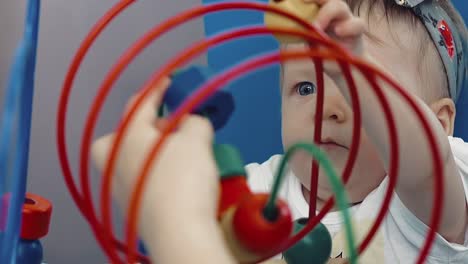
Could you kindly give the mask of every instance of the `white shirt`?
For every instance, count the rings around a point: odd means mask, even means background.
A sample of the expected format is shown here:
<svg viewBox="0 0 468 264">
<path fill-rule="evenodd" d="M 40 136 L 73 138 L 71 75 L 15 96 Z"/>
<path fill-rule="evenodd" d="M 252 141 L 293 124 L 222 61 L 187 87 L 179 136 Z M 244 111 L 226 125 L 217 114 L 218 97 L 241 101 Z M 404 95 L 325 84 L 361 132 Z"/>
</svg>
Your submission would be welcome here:
<svg viewBox="0 0 468 264">
<path fill-rule="evenodd" d="M 428 227 L 409 211 L 394 192 L 389 211 L 379 230 L 368 248 L 359 258 L 359 263 L 369 264 L 384 263 L 390 264 L 403 263 L 415 263 L 426 237 Z M 382 203 L 388 183 L 388 177 L 372 192 L 367 196 L 361 204 L 348 209 L 352 218 L 353 228 L 357 242 L 362 241 L 375 220 Z M 468 264 L 468 239 L 465 239 L 465 245 L 460 245 L 448 242 L 442 236 L 437 235 L 430 253 L 425 263 L 433 264 L 437 263 Z M 275 173 L 279 166 L 282 156 L 276 154 L 263 164 L 251 164 L 246 167 L 249 177 L 249 184 L 252 192 L 269 192 L 272 186 Z M 309 207 L 302 193 L 300 182 L 288 168 L 286 176 L 280 191 L 280 196 L 289 204 L 294 220 L 308 216 Z M 332 237 L 333 245 L 331 258 L 341 257 L 345 258 L 349 257 L 344 232 L 342 216 L 341 212 L 329 212 L 321 222 L 328 228 Z M 468 193 L 468 144 L 458 138 L 449 137 L 451 148 L 462 179 L 466 197 Z"/>
</svg>

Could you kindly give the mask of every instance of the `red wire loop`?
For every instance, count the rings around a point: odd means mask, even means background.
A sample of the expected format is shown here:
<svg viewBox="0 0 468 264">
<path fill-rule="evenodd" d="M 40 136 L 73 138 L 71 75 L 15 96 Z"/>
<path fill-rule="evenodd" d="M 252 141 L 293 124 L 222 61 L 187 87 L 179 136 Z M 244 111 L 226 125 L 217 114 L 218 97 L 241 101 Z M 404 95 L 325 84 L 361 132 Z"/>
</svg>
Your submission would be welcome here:
<svg viewBox="0 0 468 264">
<path fill-rule="evenodd" d="M 388 103 L 376 81 L 376 75 L 393 87 L 411 106 L 420 120 L 426 132 L 431 148 L 436 184 L 430 230 L 417 263 L 423 263 L 428 254 L 440 222 L 443 193 L 443 177 L 442 162 L 435 138 L 423 113 L 409 94 L 395 82 L 379 71 L 362 61 L 351 56 L 322 33 L 317 31 L 305 21 L 277 8 L 258 3 L 221 3 L 194 8 L 171 18 L 149 32 L 124 53 L 111 70 L 102 84 L 89 112 L 84 131 L 80 159 L 80 174 L 83 196 L 80 195 L 74 183 L 67 156 L 65 134 L 66 108 L 76 72 L 87 51 L 100 33 L 113 18 L 134 1 L 129 0 L 120 2 L 99 21 L 83 43 L 74 59 L 65 82 L 60 101 L 57 122 L 57 145 L 65 181 L 75 202 L 92 227 L 99 242 L 113 263 L 123 263 L 113 250 L 125 248 L 112 237 L 112 226 L 110 206 L 111 183 L 115 160 L 119 150 L 121 141 L 128 125 L 146 95 L 167 75 L 213 45 L 243 36 L 278 33 L 300 36 L 315 44 L 319 43 L 328 48 L 320 51 L 314 50 L 267 55 L 240 65 L 216 77 L 190 97 L 171 117 L 161 136 L 154 145 L 142 169 L 131 198 L 126 236 L 127 244 L 125 249 L 128 263 L 134 263 L 136 255 L 136 226 L 141 197 L 146 177 L 160 149 L 172 129 L 176 127 L 183 117 L 225 83 L 256 68 L 289 59 L 311 58 L 318 62 L 327 59 L 338 60 L 347 79 L 354 109 L 353 138 L 350 154 L 343 176 L 344 183 L 350 177 L 352 168 L 355 161 L 360 134 L 361 120 L 356 88 L 347 62 L 363 72 L 378 96 L 389 125 L 391 145 L 390 181 L 382 208 L 373 227 L 358 249 L 361 253 L 370 242 L 387 212 L 393 190 L 396 183 L 398 163 L 398 144 L 395 124 Z M 306 27 L 310 32 L 280 29 L 250 28 L 223 34 L 201 42 L 189 49 L 169 62 L 163 69 L 156 72 L 145 85 L 132 107 L 124 116 L 117 129 L 116 139 L 104 171 L 101 198 L 102 224 L 98 221 L 93 207 L 89 183 L 89 150 L 95 125 L 101 108 L 115 81 L 131 61 L 149 44 L 164 33 L 178 25 L 205 14 L 226 9 L 249 9 L 273 12 L 291 19 Z M 290 243 L 277 251 L 282 251 L 299 240 L 318 223 L 333 206 L 333 199 L 329 200 L 316 217 L 312 218 L 303 230 L 290 239 Z M 318 92 L 323 94 L 323 86 Z M 321 104 L 316 108 L 323 108 Z M 111 238 L 115 243 L 110 243 Z"/>
<path fill-rule="evenodd" d="M 56 144 L 58 155 L 63 177 L 66 185 L 75 204 L 81 213 L 89 223 L 95 237 L 100 244 L 105 243 L 104 241 L 109 241 L 104 239 L 102 230 L 102 226 L 99 222 L 95 213 L 91 200 L 84 197 L 91 195 L 88 187 L 82 185 L 83 196 L 79 191 L 75 183 L 68 156 L 66 134 L 66 130 L 68 107 L 70 96 L 77 73 L 84 58 L 95 41 L 103 31 L 113 20 L 117 16 L 136 1 L 134 0 L 122 0 L 116 4 L 101 18 L 97 22 L 85 38 L 74 56 L 69 68 L 63 84 L 57 111 L 56 128 Z M 116 239 L 114 235 L 110 234 L 109 236 L 115 248 L 121 251 L 126 251 L 124 244 Z M 103 249 L 108 257 L 114 262 L 117 256 L 107 249 L 111 247 L 102 246 Z M 148 263 L 149 259 L 141 254 L 138 259 L 143 263 Z"/>
<path fill-rule="evenodd" d="M 88 171 L 89 149 L 91 142 L 91 138 L 99 112 L 104 101 L 112 86 L 125 68 L 142 50 L 158 37 L 172 28 L 190 20 L 208 13 L 226 9 L 250 9 L 274 12 L 296 20 L 299 23 L 313 31 L 315 31 L 306 21 L 296 18 L 292 15 L 280 9 L 262 4 L 254 3 L 221 3 L 195 8 L 173 17 L 152 30 L 146 34 L 129 49 L 123 55 L 114 66 L 105 79 L 99 90 L 95 100 L 92 104 L 86 123 L 81 146 L 81 178 L 89 178 Z M 105 167 L 103 175 L 103 181 L 101 195 L 101 204 L 103 223 L 103 231 L 105 236 L 111 232 L 112 224 L 110 210 L 110 193 L 111 179 L 114 167 L 108 165 L 113 163 L 117 156 L 117 153 L 111 152 L 108 163 Z M 322 35 L 322 40 L 316 38 L 316 41 L 320 41 L 326 46 L 336 47 L 338 50 L 338 45 Z M 169 75 L 174 69 L 164 75 Z M 120 134 L 116 136 L 116 143 L 117 141 Z M 118 126 L 126 126 L 126 124 L 122 124 Z M 315 32 L 316 35 L 322 34 Z"/>
</svg>

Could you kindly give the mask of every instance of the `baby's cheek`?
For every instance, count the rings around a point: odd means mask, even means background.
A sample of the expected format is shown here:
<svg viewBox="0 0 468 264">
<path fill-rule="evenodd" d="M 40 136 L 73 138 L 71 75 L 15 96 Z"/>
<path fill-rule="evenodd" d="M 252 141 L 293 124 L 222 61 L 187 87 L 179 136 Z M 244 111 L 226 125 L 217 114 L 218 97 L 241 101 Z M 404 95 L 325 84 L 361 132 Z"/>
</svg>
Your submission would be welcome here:
<svg viewBox="0 0 468 264">
<path fill-rule="evenodd" d="M 308 153 L 307 153 L 303 151 L 298 151 L 292 158 L 289 164 L 295 176 L 300 179 L 303 184 L 309 184 L 310 180 L 311 160 L 311 158 Z"/>
<path fill-rule="evenodd" d="M 284 121 L 286 120 L 283 117 L 282 126 L 282 140 L 284 151 L 285 151 L 291 147 L 294 143 L 298 141 L 297 139 L 298 139 L 297 133 L 288 123 L 288 121 Z"/>
<path fill-rule="evenodd" d="M 291 118 L 288 120 L 284 120 L 283 118 L 282 127 L 283 146 L 285 150 L 286 150 L 293 145 L 299 142 L 306 142 L 313 143 L 313 124 L 307 124 L 305 120 Z"/>
</svg>

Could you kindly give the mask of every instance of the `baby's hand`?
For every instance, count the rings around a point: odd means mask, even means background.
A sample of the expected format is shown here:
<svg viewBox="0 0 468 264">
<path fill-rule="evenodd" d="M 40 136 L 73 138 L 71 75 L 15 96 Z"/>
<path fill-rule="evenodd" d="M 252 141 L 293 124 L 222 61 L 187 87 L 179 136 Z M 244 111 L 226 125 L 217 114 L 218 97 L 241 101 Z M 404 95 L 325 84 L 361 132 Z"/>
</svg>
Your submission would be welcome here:
<svg viewBox="0 0 468 264">
<path fill-rule="evenodd" d="M 146 184 L 142 213 L 149 226 L 154 225 L 155 221 L 162 221 L 167 224 L 166 219 L 173 218 L 169 223 L 180 223 L 184 219 L 201 219 L 214 222 L 216 213 L 218 197 L 218 181 L 217 170 L 212 151 L 213 130 L 208 120 L 195 116 L 189 116 L 183 121 L 177 131 L 173 132 L 166 142 L 154 163 Z M 122 143 L 119 156 L 116 163 L 116 175 L 114 185 L 115 197 L 123 210 L 127 209 L 129 199 L 137 177 L 151 147 L 161 135 L 160 128 L 163 120 L 156 120 L 156 113 L 165 90 L 169 84 L 167 80 L 146 99 L 142 107 L 137 111 Z M 107 160 L 111 146 L 114 144 L 114 133 L 105 136 L 95 141 L 92 148 L 94 160 L 98 168 L 102 170 Z M 129 105 L 133 105 L 133 100 L 130 100 Z"/>
<path fill-rule="evenodd" d="M 354 16 L 349 6 L 341 0 L 302 0 L 305 2 L 316 2 L 320 7 L 319 12 L 315 18 L 314 23 L 318 29 L 322 30 L 326 33 L 333 39 L 345 47 L 355 55 L 359 56 L 363 54 L 363 38 L 365 30 L 365 24 L 361 18 Z"/>
<path fill-rule="evenodd" d="M 190 116 L 181 122 L 180 127 L 169 136 L 157 158 L 154 162 L 145 186 L 139 225 L 140 234 L 144 241 L 153 262 L 160 263 L 210 263 L 209 260 L 215 259 L 217 263 L 234 263 L 234 259 L 229 253 L 216 220 L 219 190 L 219 179 L 216 165 L 213 154 L 213 129 L 208 120 L 198 116 Z M 168 85 L 168 79 L 146 98 L 142 106 L 136 113 L 123 141 L 116 164 L 116 172 L 114 186 L 114 194 L 123 212 L 128 208 L 128 202 L 138 175 L 151 147 L 161 135 L 161 125 L 164 125 L 161 119 L 157 120 L 156 115 L 163 94 Z M 110 149 L 114 143 L 114 134 L 110 134 L 97 140 L 93 146 L 93 159 L 101 171 L 108 158 Z M 209 254 L 205 253 L 208 247 L 214 250 Z M 133 106 L 133 99 L 128 103 Z M 176 251 L 182 249 L 183 253 Z"/>
</svg>

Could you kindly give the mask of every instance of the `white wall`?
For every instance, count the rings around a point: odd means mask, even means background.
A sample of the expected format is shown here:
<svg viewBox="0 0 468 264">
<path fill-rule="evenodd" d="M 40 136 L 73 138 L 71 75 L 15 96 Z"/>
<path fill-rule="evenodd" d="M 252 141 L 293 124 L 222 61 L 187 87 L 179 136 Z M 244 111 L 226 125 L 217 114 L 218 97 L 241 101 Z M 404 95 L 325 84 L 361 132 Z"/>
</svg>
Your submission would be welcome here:
<svg viewBox="0 0 468 264">
<path fill-rule="evenodd" d="M 82 0 L 80 1 L 48 0 L 42 2 L 41 27 L 39 45 L 36 87 L 33 118 L 28 190 L 48 198 L 53 202 L 54 208 L 50 233 L 43 241 L 45 250 L 45 261 L 51 264 L 58 263 L 104 263 L 106 260 L 95 242 L 87 225 L 73 203 L 62 179 L 57 157 L 55 142 L 55 123 L 57 103 L 63 80 L 71 58 L 79 44 L 94 22 L 117 1 Z M 172 1 L 155 0 L 151 1 L 139 1 L 104 34 L 87 58 L 77 80 L 70 107 L 68 127 L 69 148 L 71 153 L 72 164 L 76 174 L 80 138 L 86 113 L 97 87 L 112 63 L 116 60 L 118 55 L 134 40 L 153 25 L 184 9 L 199 3 L 199 0 L 182 0 Z M 203 35 L 202 20 L 197 20 L 164 38 L 153 46 L 130 67 L 117 86 L 117 91 L 112 94 L 103 114 L 107 121 L 101 121 L 97 132 L 101 134 L 113 128 L 126 100 L 144 81 L 150 73 L 176 52 Z M 14 48 L 22 31 L 25 0 L 19 1 L 0 1 L 0 81 L 3 88 L 6 81 L 7 73 Z M 99 178 L 94 171 L 92 182 L 96 192 L 99 182 Z M 5 90 L 1 89 L 0 98 Z"/>
</svg>

